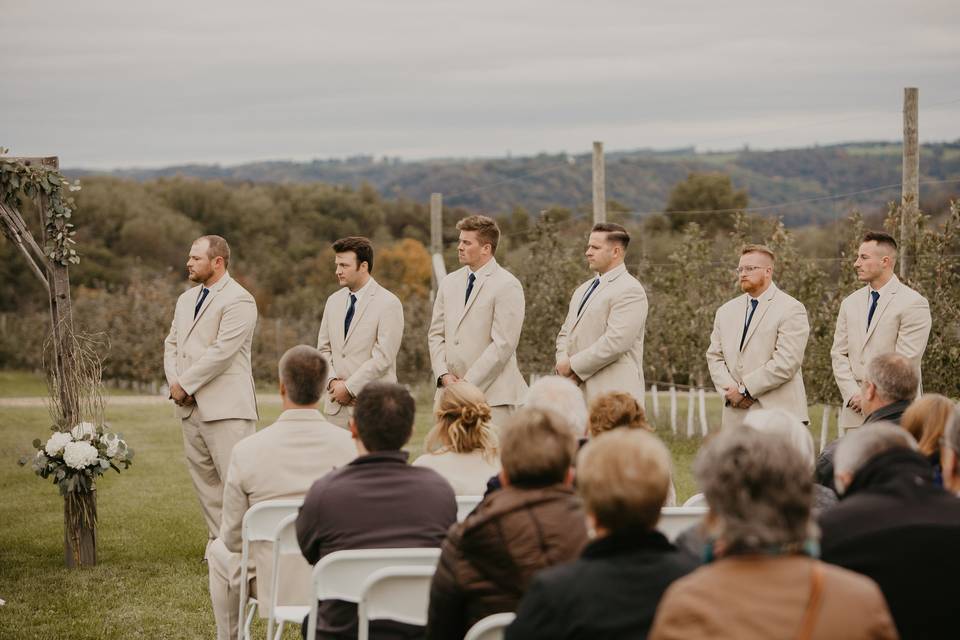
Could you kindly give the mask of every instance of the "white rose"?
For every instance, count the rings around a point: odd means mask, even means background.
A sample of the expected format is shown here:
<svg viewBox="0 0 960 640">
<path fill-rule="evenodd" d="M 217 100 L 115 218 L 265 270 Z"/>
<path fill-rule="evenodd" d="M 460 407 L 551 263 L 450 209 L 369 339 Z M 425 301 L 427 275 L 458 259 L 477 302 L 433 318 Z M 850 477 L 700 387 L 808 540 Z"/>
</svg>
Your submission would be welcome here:
<svg viewBox="0 0 960 640">
<path fill-rule="evenodd" d="M 89 439 L 91 440 L 96 437 L 96 429 L 95 425 L 89 422 L 82 422 L 75 426 L 70 432 L 74 439 L 78 441 L 82 440 L 89 435 Z"/>
<path fill-rule="evenodd" d="M 63 458 L 66 465 L 75 469 L 83 469 L 96 463 L 98 459 L 98 453 L 95 447 L 86 442 L 70 442 L 64 446 Z"/>
<path fill-rule="evenodd" d="M 104 433 L 99 441 L 107 447 L 106 454 L 109 458 L 115 458 L 122 446 L 126 444 L 114 433 Z"/>
<path fill-rule="evenodd" d="M 50 437 L 45 446 L 46 453 L 50 456 L 56 456 L 63 450 L 66 444 L 70 443 L 73 439 L 70 433 L 62 432 L 56 432 Z"/>
</svg>

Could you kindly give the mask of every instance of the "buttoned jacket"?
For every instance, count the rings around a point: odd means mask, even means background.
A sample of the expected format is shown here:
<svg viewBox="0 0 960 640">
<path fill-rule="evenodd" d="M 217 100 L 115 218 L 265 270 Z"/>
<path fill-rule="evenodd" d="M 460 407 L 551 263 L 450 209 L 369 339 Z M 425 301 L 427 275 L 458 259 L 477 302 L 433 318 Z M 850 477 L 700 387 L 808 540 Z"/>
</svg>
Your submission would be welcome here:
<svg viewBox="0 0 960 640">
<path fill-rule="evenodd" d="M 470 297 L 464 303 L 470 269 L 464 267 L 447 275 L 439 285 L 428 337 L 434 380 L 449 372 L 469 382 L 484 392 L 488 405 L 520 405 L 525 398 L 527 387 L 518 366 L 516 354 L 525 314 L 525 300 L 522 286 L 517 278 L 492 259 L 478 271 Z"/>
<path fill-rule="evenodd" d="M 643 346 L 645 322 L 648 310 L 648 303 L 644 288 L 622 264 L 600 277 L 600 283 L 580 310 L 581 300 L 593 283 L 594 277 L 580 285 L 572 294 L 567 315 L 556 340 L 556 362 L 569 358 L 572 369 L 582 381 L 582 388 L 588 402 L 597 396 L 610 391 L 623 391 L 633 394 L 642 407 L 645 400 L 643 365 Z"/>
<path fill-rule="evenodd" d="M 164 343 L 164 369 L 168 385 L 178 384 L 196 400 L 194 405 L 175 408 L 179 418 L 188 418 L 195 410 L 204 422 L 228 419 L 258 419 L 258 415 L 251 361 L 251 347 L 257 320 L 257 307 L 252 295 L 226 273 L 210 289 L 195 317 L 194 312 L 202 287 L 196 286 L 183 293 L 177 301 L 170 331 Z"/>
<path fill-rule="evenodd" d="M 727 302 L 717 310 L 706 359 L 712 380 L 719 393 L 723 394 L 725 387 L 738 387 L 742 384 L 755 400 L 750 409 L 783 409 L 805 422 L 809 421 L 806 397 L 801 367 L 810 330 L 806 310 L 802 304 L 772 284 L 761 294 L 745 335 L 744 328 L 750 304 L 750 295 L 744 294 Z M 724 428 L 740 424 L 748 411 L 729 406 L 725 404 L 721 421 Z"/>
<path fill-rule="evenodd" d="M 396 296 L 371 278 L 366 289 L 358 302 L 348 331 L 344 335 L 344 322 L 349 306 L 350 291 L 346 286 L 327 297 L 319 331 L 317 349 L 327 358 L 330 365 L 327 382 L 334 378 L 343 380 L 348 390 L 355 398 L 365 385 L 373 381 L 397 382 L 396 361 L 404 330 L 404 319 L 402 303 Z M 335 415 L 343 406 L 327 397 L 324 410 L 327 415 Z"/>
<path fill-rule="evenodd" d="M 840 306 L 831 354 L 834 376 L 841 393 L 844 408 L 839 425 L 846 428 L 860 426 L 866 417 L 846 406 L 850 398 L 860 392 L 866 369 L 872 359 L 881 354 L 896 352 L 910 359 L 920 373 L 921 362 L 928 340 L 932 324 L 928 301 L 920 294 L 904 284 L 894 275 L 878 301 L 869 329 L 867 323 L 871 295 L 869 286 L 862 287 L 845 298 Z"/>
</svg>

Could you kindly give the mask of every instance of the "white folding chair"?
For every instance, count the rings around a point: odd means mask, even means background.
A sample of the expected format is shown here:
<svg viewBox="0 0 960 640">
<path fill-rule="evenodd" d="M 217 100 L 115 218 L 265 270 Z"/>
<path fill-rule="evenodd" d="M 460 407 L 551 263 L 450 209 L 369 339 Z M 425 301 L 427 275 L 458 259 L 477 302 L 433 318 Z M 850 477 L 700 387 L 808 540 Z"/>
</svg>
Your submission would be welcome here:
<svg viewBox="0 0 960 640">
<path fill-rule="evenodd" d="M 685 501 L 682 506 L 685 507 L 706 507 L 707 505 L 706 499 L 703 493 L 697 493 L 692 496 Z"/>
<path fill-rule="evenodd" d="M 393 548 L 389 549 L 369 549 L 336 551 L 321 558 L 314 568 L 313 575 L 313 591 L 308 620 L 307 638 L 315 638 L 318 612 L 318 601 L 331 599 L 354 603 L 359 603 L 365 581 L 374 572 L 382 568 L 398 566 L 428 566 L 435 569 L 440 555 L 440 548 Z"/>
<path fill-rule="evenodd" d="M 358 619 L 359 625 L 358 640 L 369 640 L 369 625 L 371 621 L 386 619 L 412 625 L 426 626 L 427 621 L 430 587 L 435 570 L 434 566 L 425 565 L 421 566 L 395 566 L 383 568 L 372 573 L 364 583 L 358 609 Z"/>
<path fill-rule="evenodd" d="M 691 526 L 699 522 L 704 517 L 707 512 L 707 507 L 664 507 L 661 511 L 661 516 L 657 527 L 672 543 L 679 534 Z"/>
<path fill-rule="evenodd" d="M 260 541 L 272 541 L 278 523 L 292 513 L 296 514 L 302 503 L 302 499 L 282 499 L 280 500 L 267 500 L 254 504 L 244 515 L 242 522 L 241 576 L 240 587 L 240 617 L 244 621 L 239 631 L 239 640 L 251 640 L 251 624 L 258 605 L 257 600 L 248 596 L 248 567 L 250 559 L 250 543 Z"/>
<path fill-rule="evenodd" d="M 273 539 L 272 586 L 271 607 L 268 615 L 267 630 L 267 638 L 281 639 L 285 622 L 301 623 L 308 613 L 310 609 L 309 605 L 279 604 L 281 561 L 281 555 L 295 555 L 300 557 L 307 566 L 306 560 L 302 556 L 296 534 L 295 525 L 298 513 L 293 513 L 284 518 L 276 527 Z M 278 624 L 274 635 L 274 623 Z M 309 588 L 304 591 L 309 594 Z"/>
<path fill-rule="evenodd" d="M 504 630 L 512 623 L 516 616 L 514 612 L 507 612 L 490 615 L 480 620 L 470 628 L 464 638 L 464 640 L 502 640 L 504 635 Z"/>
<path fill-rule="evenodd" d="M 458 522 L 462 522 L 475 508 L 483 499 L 483 495 L 456 495 L 457 509 L 457 518 Z"/>
</svg>

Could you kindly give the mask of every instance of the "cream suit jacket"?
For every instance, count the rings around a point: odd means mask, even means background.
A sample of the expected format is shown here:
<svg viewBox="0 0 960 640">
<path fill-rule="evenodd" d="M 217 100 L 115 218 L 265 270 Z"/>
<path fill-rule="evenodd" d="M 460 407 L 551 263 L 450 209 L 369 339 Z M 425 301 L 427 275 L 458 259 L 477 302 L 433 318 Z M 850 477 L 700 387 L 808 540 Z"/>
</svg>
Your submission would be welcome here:
<svg viewBox="0 0 960 640">
<path fill-rule="evenodd" d="M 844 406 L 839 425 L 846 428 L 861 426 L 866 416 L 847 407 L 849 399 L 859 392 L 866 368 L 874 357 L 886 353 L 896 352 L 910 359 L 920 372 L 921 360 L 927 344 L 932 323 L 928 301 L 917 292 L 905 285 L 894 275 L 889 283 L 888 294 L 881 294 L 869 328 L 867 322 L 870 301 L 869 286 L 862 287 L 845 298 L 841 304 L 831 353 L 833 372 L 841 394 Z"/>
<path fill-rule="evenodd" d="M 275 499 L 302 499 L 313 482 L 329 471 L 346 465 L 356 457 L 357 451 L 350 433 L 324 420 L 319 411 L 307 409 L 285 410 L 273 424 L 238 442 L 233 449 L 224 487 L 220 537 L 229 552 L 240 553 L 242 549 L 242 522 L 244 514 L 258 502 Z M 254 544 L 252 556 L 256 568 L 258 601 L 270 605 L 272 548 L 269 544 Z M 281 590 L 284 602 L 290 602 L 287 593 L 297 595 L 296 585 L 309 584 L 310 566 L 299 556 L 282 568 L 283 584 L 291 587 L 289 591 Z M 304 582 L 297 581 L 298 574 Z"/>
<path fill-rule="evenodd" d="M 807 314 L 803 304 L 771 284 L 761 296 L 745 337 L 743 333 L 750 297 L 747 293 L 727 302 L 717 310 L 706 359 L 713 383 L 722 396 L 725 387 L 738 387 L 742 383 L 756 401 L 750 409 L 783 409 L 805 422 L 809 422 L 805 390 L 802 378 L 801 366 L 810 330 Z M 722 428 L 739 426 L 748 412 L 725 404 L 722 416 Z M 742 351 L 739 343 L 744 338 Z"/>
<path fill-rule="evenodd" d="M 367 383 L 375 381 L 397 382 L 396 359 L 401 343 L 404 327 L 403 306 L 398 298 L 371 278 L 357 305 L 347 335 L 343 332 L 344 321 L 349 305 L 350 290 L 345 286 L 327 298 L 319 331 L 317 349 L 327 358 L 330 365 L 327 382 L 334 378 L 342 379 L 349 391 L 355 398 Z M 324 410 L 327 415 L 336 415 L 343 406 L 327 397 L 325 401 Z"/>
<path fill-rule="evenodd" d="M 572 369 L 583 382 L 582 387 L 588 403 L 601 394 L 612 391 L 621 391 L 631 393 L 643 407 L 645 403 L 645 390 L 643 369 L 643 346 L 645 322 L 648 310 L 648 303 L 644 288 L 637 279 L 630 275 L 623 264 L 601 276 L 600 283 L 590 296 L 580 314 L 578 311 L 582 298 L 593 282 L 594 277 L 580 285 L 572 295 L 567 316 L 556 339 L 556 356 L 557 362 L 569 357 Z"/>
<path fill-rule="evenodd" d="M 182 388 L 196 399 L 196 405 L 175 408 L 179 418 L 187 418 L 196 410 L 203 422 L 227 419 L 257 420 L 258 416 L 251 362 L 251 347 L 257 319 L 257 307 L 252 295 L 227 274 L 212 286 L 195 318 L 194 311 L 202 286 L 192 287 L 179 297 L 169 333 L 165 341 L 164 368 L 168 386 L 179 382 Z"/>
<path fill-rule="evenodd" d="M 471 383 L 484 392 L 490 406 L 523 404 L 527 387 L 518 367 L 516 354 L 525 314 L 525 301 L 522 286 L 518 279 L 492 259 L 479 270 L 469 300 L 464 304 L 470 268 L 464 267 L 447 275 L 438 287 L 428 338 L 434 381 L 446 373 L 451 373 Z"/>
</svg>

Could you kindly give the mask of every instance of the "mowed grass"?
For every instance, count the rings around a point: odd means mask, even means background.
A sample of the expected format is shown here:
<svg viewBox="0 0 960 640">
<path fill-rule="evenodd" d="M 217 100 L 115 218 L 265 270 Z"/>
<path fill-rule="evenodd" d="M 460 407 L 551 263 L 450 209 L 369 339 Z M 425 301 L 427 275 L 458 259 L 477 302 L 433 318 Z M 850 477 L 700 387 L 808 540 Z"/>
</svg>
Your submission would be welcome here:
<svg viewBox="0 0 960 640">
<path fill-rule="evenodd" d="M 46 439 L 50 421 L 45 407 L 0 407 L 0 598 L 7 601 L 0 609 L 0 638 L 49 639 L 152 638 L 215 638 L 215 627 L 208 594 L 206 565 L 201 562 L 206 535 L 200 510 L 185 466 L 179 425 L 168 405 L 121 406 L 108 404 L 107 419 L 113 429 L 123 434 L 136 452 L 133 466 L 119 475 L 110 472 L 98 484 L 98 566 L 71 571 L 63 567 L 63 503 L 55 486 L 16 464 L 21 457 L 32 453 L 30 442 L 35 438 Z M 689 470 L 702 439 L 673 435 L 668 424 L 669 408 L 666 394 L 661 395 L 659 433 L 672 450 L 679 501 L 697 492 Z M 430 426 L 431 388 L 416 389 L 418 408 L 415 431 L 410 443 L 411 459 L 420 453 L 423 438 Z M 277 403 L 261 403 L 261 427 L 271 423 L 282 410 Z M 712 425 L 719 426 L 720 404 L 713 396 L 708 402 L 708 416 Z M 686 403 L 681 401 L 677 415 L 681 433 L 686 431 Z M 820 425 L 820 410 L 811 407 L 812 424 Z M 299 638 L 299 630 L 290 627 L 283 637 Z M 255 629 L 261 638 L 266 630 L 258 620 Z M 41 385 L 34 395 L 44 395 L 46 389 Z M 29 388 L 21 379 L 18 388 Z"/>
</svg>

